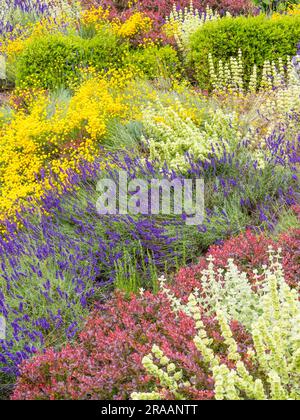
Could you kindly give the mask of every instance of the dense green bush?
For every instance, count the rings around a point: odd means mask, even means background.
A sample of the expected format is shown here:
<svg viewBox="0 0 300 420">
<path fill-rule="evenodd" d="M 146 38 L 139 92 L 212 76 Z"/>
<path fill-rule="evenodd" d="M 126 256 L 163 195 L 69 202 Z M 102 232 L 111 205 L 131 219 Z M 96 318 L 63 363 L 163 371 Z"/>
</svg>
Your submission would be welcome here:
<svg viewBox="0 0 300 420">
<path fill-rule="evenodd" d="M 84 38 L 74 35 L 55 34 L 36 39 L 30 43 L 17 60 L 17 69 L 16 82 L 17 86 L 36 86 L 50 89 L 63 86 L 68 86 L 80 76 L 80 69 L 92 66 L 99 70 L 122 67 L 131 64 L 135 66 L 149 78 L 155 78 L 162 74 L 168 76 L 177 72 L 179 68 L 179 61 L 176 51 L 170 46 L 159 47 L 153 46 L 129 50 L 128 42 L 121 41 L 109 31 L 101 31 L 91 38 Z"/>
<path fill-rule="evenodd" d="M 140 69 L 146 76 L 150 78 L 154 78 L 160 76 L 168 76 L 177 74 L 179 70 L 180 66 L 179 58 L 175 49 L 170 46 L 159 47 L 157 46 L 149 46 L 149 47 L 132 50 L 130 52 L 129 61 Z"/>
<path fill-rule="evenodd" d="M 189 64 L 193 67 L 196 78 L 202 88 L 207 88 L 209 85 L 209 77 L 208 54 L 211 53 L 214 59 L 216 64 L 221 60 L 228 61 L 230 57 L 237 56 L 239 49 L 241 49 L 245 63 L 245 74 L 250 75 L 254 64 L 260 69 L 262 68 L 265 60 L 276 61 L 279 57 L 294 56 L 297 50 L 297 45 L 300 39 L 300 17 L 283 16 L 273 19 L 269 18 L 264 15 L 254 17 L 241 17 L 233 18 L 229 17 L 208 23 L 199 29 L 191 39 L 191 51 L 189 57 Z"/>
<path fill-rule="evenodd" d="M 108 31 L 101 31 L 94 37 L 90 39 L 84 39 L 78 36 L 74 35 L 53 34 L 36 39 L 30 43 L 17 60 L 17 85 L 35 85 L 47 88 L 52 88 L 60 86 L 66 86 L 79 75 L 79 69 L 91 65 L 100 70 L 114 66 L 119 66 L 124 52 L 127 47 L 127 43 L 121 43 L 115 35 Z"/>
</svg>

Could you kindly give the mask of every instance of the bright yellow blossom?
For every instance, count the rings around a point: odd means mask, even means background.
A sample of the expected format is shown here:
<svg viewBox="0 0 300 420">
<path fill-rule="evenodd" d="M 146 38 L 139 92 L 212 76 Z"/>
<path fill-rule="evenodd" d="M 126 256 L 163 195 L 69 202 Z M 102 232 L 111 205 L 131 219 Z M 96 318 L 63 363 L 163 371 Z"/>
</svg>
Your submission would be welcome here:
<svg viewBox="0 0 300 420">
<path fill-rule="evenodd" d="M 58 175 L 58 181 L 62 182 L 65 175 L 61 172 L 70 168 L 75 169 L 79 161 L 83 159 L 90 161 L 94 160 L 99 143 L 105 134 L 108 120 L 114 117 L 126 117 L 127 107 L 120 96 L 113 93 L 109 81 L 99 77 L 85 80 L 68 102 L 55 103 L 53 111 L 53 100 L 43 92 L 38 92 L 27 109 L 22 108 L 17 109 L 10 123 L 4 123 L 0 130 L 0 154 L 1 158 L 0 173 L 0 182 L 1 186 L 0 195 L 0 219 L 12 215 L 26 197 L 32 196 L 38 199 L 42 194 L 45 186 L 39 179 L 39 173 L 44 168 L 47 174 L 50 170 Z M 24 96 L 28 96 L 27 91 Z"/>
</svg>

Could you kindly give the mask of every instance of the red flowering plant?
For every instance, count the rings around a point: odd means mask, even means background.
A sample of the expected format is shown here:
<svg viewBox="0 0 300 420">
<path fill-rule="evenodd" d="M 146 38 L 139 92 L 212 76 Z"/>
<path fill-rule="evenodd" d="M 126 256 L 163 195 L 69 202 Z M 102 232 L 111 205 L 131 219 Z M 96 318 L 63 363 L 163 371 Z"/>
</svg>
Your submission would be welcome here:
<svg viewBox="0 0 300 420">
<path fill-rule="evenodd" d="M 46 399 L 54 400 L 59 399 L 128 399 L 135 390 L 147 391 L 153 387 L 154 379 L 144 371 L 142 360 L 156 342 L 164 352 L 183 372 L 187 378 L 195 378 L 193 389 L 187 388 L 182 391 L 187 399 L 212 399 L 214 395 L 212 378 L 193 341 L 196 332 L 194 320 L 183 313 L 175 314 L 171 308 L 169 301 L 163 293 L 156 295 L 146 292 L 140 296 L 132 296 L 127 300 L 123 294 L 118 294 L 104 307 L 100 307 L 92 314 L 79 338 L 77 345 L 68 345 L 58 353 L 50 349 L 23 364 L 12 399 L 14 400 L 23 399 L 29 400 Z M 213 318 L 204 317 L 203 321 L 209 336 L 213 341 L 212 348 L 229 367 L 232 363 L 227 360 L 227 349 L 221 334 L 217 321 Z M 242 358 L 251 370 L 251 364 L 248 359 L 247 348 L 252 345 L 250 337 L 241 325 L 232 321 L 231 326 L 234 337 L 239 344 L 239 351 Z M 174 395 L 166 394 L 166 399 L 174 399 Z"/>
</svg>

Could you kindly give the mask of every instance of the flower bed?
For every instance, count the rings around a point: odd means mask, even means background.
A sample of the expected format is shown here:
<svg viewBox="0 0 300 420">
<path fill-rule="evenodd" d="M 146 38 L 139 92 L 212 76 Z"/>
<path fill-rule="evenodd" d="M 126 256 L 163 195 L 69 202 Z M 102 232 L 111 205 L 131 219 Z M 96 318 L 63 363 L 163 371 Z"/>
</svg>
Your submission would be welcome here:
<svg viewBox="0 0 300 420">
<path fill-rule="evenodd" d="M 299 399 L 300 183 L 300 65 L 298 9 L 295 2 L 277 2 L 213 0 L 178 1 L 42 0 L 15 1 L 0 0 L 0 398 L 27 399 L 213 399 L 254 400 Z M 204 190 L 187 193 L 185 188 L 196 180 L 204 180 Z M 199 208 L 191 209 L 192 198 L 197 199 Z"/>
</svg>

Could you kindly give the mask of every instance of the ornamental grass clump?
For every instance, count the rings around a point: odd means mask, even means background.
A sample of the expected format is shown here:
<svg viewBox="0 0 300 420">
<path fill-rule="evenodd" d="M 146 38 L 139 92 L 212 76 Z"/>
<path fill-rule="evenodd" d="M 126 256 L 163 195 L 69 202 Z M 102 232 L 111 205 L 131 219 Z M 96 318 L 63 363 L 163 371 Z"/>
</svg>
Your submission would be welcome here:
<svg viewBox="0 0 300 420">
<path fill-rule="evenodd" d="M 203 320 L 202 308 L 195 294 L 191 294 L 185 306 L 185 311 L 194 321 L 197 332 L 194 339 L 195 346 L 199 352 L 199 360 L 204 361 L 212 372 L 214 380 L 215 400 L 300 400 L 300 310 L 299 300 L 297 292 L 289 288 L 284 279 L 282 268 L 279 260 L 270 249 L 270 267 L 265 269 L 265 288 L 259 299 L 258 318 L 252 324 L 253 347 L 247 349 L 247 353 L 251 362 L 257 369 L 255 373 L 251 372 L 241 359 L 239 345 L 233 337 L 229 322 L 231 316 L 227 311 L 228 307 L 222 306 L 222 302 L 216 302 L 216 315 L 227 350 L 228 362 L 224 363 L 212 348 L 213 341 L 208 337 Z M 131 397 L 135 399 L 163 399 L 169 390 L 177 399 L 185 399 L 181 390 L 193 384 L 193 378 L 186 378 L 183 373 L 164 353 L 158 346 L 154 345 L 151 353 L 143 358 L 143 364 L 147 372 L 156 378 L 158 385 L 149 393 L 133 393 Z"/>
</svg>

